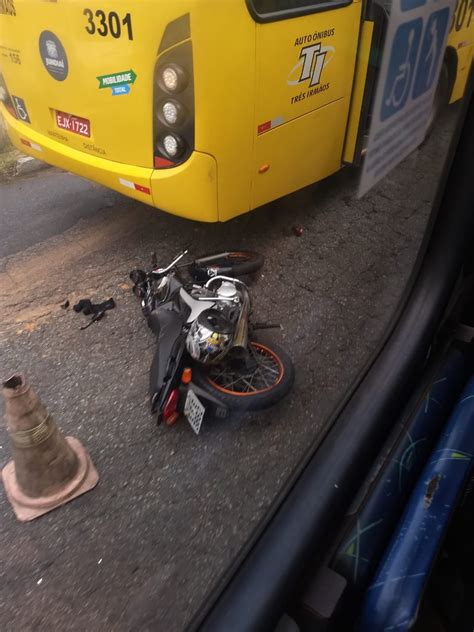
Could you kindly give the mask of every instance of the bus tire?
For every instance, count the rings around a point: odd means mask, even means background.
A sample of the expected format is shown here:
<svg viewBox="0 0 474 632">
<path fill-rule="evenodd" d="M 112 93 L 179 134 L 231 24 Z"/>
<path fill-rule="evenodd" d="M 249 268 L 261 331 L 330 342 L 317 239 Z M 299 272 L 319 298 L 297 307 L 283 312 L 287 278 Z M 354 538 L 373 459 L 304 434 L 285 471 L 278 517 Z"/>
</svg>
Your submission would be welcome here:
<svg viewBox="0 0 474 632">
<path fill-rule="evenodd" d="M 425 141 L 429 138 L 440 116 L 447 105 L 449 100 L 450 84 L 450 77 L 447 63 L 444 61 L 442 65 L 438 82 L 435 92 L 432 108 L 430 113 L 429 122 L 425 136 Z"/>
</svg>

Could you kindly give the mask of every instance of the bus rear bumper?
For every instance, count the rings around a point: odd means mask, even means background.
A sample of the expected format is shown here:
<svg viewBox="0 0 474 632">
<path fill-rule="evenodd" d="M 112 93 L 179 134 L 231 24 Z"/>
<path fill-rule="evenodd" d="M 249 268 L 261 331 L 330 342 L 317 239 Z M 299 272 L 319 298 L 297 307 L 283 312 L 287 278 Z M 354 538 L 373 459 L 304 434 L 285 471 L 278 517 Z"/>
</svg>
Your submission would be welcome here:
<svg viewBox="0 0 474 632">
<path fill-rule="evenodd" d="M 218 222 L 217 197 L 217 166 L 213 156 L 195 151 L 186 163 L 172 169 L 156 170 L 116 162 L 69 147 L 33 130 L 30 126 L 15 119 L 1 104 L 0 111 L 3 115 L 11 141 L 19 150 L 44 162 L 94 181 L 147 204 L 186 218 L 199 221 Z"/>
<path fill-rule="evenodd" d="M 217 189 L 217 162 L 213 156 L 200 152 L 194 151 L 186 162 L 176 167 L 160 170 L 154 170 L 151 177 L 151 186 L 154 205 L 176 215 L 190 219 L 205 222 L 219 222 L 218 212 Z"/>
</svg>

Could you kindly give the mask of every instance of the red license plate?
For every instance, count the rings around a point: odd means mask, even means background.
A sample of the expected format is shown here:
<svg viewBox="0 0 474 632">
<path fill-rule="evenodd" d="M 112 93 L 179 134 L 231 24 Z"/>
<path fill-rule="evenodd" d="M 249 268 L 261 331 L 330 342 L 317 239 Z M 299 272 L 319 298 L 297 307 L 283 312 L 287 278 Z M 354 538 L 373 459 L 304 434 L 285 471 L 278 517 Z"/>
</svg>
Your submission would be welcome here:
<svg viewBox="0 0 474 632">
<path fill-rule="evenodd" d="M 56 111 L 56 123 L 58 127 L 67 131 L 86 137 L 90 137 L 90 121 L 84 118 L 80 117 L 64 112 L 60 111 Z"/>
</svg>

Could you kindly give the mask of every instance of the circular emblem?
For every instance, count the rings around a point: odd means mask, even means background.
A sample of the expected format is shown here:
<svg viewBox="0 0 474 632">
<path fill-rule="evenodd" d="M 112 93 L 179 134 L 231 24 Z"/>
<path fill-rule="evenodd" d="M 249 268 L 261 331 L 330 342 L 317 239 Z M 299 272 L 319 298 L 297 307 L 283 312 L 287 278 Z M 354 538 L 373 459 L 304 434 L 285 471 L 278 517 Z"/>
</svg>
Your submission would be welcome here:
<svg viewBox="0 0 474 632">
<path fill-rule="evenodd" d="M 40 56 L 47 71 L 53 78 L 59 81 L 63 81 L 68 76 L 68 62 L 65 50 L 57 36 L 53 33 L 49 31 L 43 31 L 40 36 L 39 41 Z"/>
</svg>

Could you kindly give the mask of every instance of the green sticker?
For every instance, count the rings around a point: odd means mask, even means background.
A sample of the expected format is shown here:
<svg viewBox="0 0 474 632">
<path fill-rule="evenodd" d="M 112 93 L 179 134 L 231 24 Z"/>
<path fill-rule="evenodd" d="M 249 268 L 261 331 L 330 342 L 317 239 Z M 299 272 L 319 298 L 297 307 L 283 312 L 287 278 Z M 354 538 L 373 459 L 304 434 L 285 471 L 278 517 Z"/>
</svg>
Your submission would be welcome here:
<svg viewBox="0 0 474 632">
<path fill-rule="evenodd" d="M 113 88 L 121 86 L 129 85 L 134 83 L 137 77 L 136 73 L 131 69 L 130 70 L 98 76 L 97 78 L 99 81 L 99 89 L 108 88 Z"/>
<path fill-rule="evenodd" d="M 453 451 L 451 454 L 451 458 L 456 459 L 458 459 L 469 460 L 469 456 L 463 453 L 457 452 L 458 451 Z"/>
</svg>

